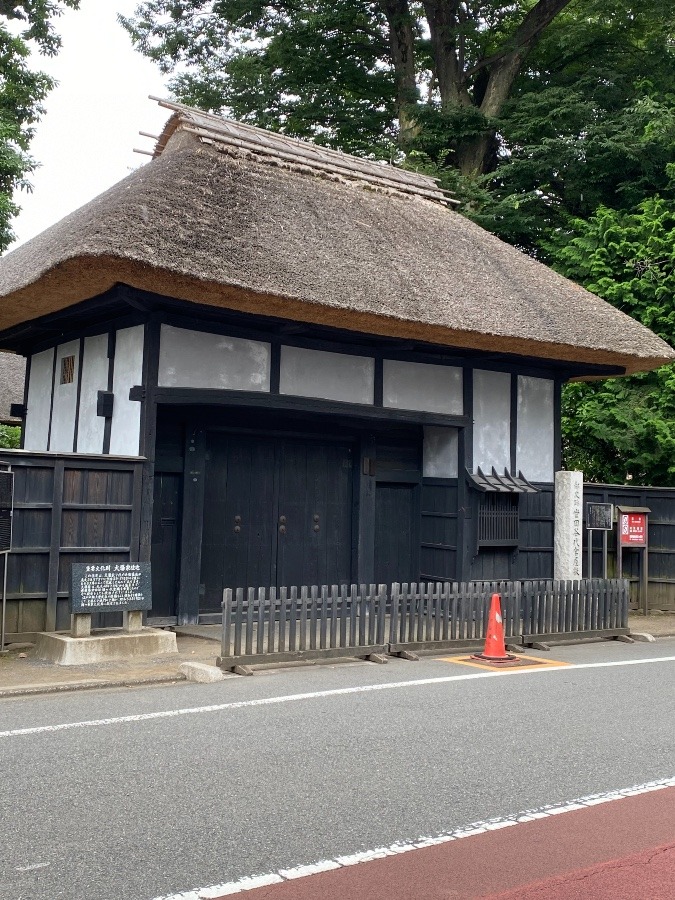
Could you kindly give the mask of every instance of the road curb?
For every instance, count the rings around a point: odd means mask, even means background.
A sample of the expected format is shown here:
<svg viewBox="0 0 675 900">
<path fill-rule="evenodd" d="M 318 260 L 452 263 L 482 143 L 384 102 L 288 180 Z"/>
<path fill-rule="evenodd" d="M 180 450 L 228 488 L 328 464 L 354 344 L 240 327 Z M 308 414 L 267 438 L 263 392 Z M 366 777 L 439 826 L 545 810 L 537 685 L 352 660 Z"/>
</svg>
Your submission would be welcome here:
<svg viewBox="0 0 675 900">
<path fill-rule="evenodd" d="M 124 687 L 129 687 L 158 684 L 167 684 L 187 681 L 186 676 L 178 672 L 172 675 L 122 679 L 124 680 L 93 680 L 73 682 L 60 682 L 53 684 L 20 686 L 15 688 L 0 689 L 0 699 L 46 694 L 63 693 L 101 688 Z"/>
</svg>

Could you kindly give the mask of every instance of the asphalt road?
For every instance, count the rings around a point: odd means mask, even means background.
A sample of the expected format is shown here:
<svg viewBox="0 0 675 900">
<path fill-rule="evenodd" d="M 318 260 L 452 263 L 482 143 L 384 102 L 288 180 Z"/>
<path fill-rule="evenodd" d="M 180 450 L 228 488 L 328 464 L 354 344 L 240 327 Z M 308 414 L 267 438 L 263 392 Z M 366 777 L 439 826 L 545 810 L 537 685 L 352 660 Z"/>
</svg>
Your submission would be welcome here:
<svg viewBox="0 0 675 900">
<path fill-rule="evenodd" d="M 250 678 L 231 678 L 217 685 L 115 690 L 0 702 L 0 899 L 5 900 L 144 900 L 402 841 L 414 841 L 486 819 L 675 775 L 675 639 L 651 644 L 606 643 L 556 649 L 548 656 L 589 667 L 512 672 L 487 677 L 479 670 L 436 659 L 416 663 L 360 664 L 278 671 Z M 644 664 L 637 660 L 668 658 Z"/>
</svg>

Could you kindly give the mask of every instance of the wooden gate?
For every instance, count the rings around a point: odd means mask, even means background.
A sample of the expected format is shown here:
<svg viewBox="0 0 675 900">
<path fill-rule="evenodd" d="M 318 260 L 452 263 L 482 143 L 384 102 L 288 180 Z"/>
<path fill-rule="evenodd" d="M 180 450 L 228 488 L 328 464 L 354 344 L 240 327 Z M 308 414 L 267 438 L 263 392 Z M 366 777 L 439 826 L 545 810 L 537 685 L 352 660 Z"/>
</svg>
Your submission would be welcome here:
<svg viewBox="0 0 675 900">
<path fill-rule="evenodd" d="M 351 445 L 337 442 L 244 435 L 213 432 L 208 438 L 201 578 L 203 589 L 200 612 L 220 612 L 224 588 L 230 585 L 269 585 L 350 582 L 352 570 L 352 528 L 353 506 L 352 487 L 353 453 Z"/>
</svg>

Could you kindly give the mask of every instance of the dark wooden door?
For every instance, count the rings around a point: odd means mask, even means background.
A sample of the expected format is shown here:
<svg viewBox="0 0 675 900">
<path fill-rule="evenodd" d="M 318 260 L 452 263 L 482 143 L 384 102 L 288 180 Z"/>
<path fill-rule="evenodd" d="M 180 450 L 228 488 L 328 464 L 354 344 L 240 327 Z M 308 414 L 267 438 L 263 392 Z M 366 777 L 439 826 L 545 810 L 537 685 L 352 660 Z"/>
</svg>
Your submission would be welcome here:
<svg viewBox="0 0 675 900">
<path fill-rule="evenodd" d="M 220 611 L 223 587 L 267 586 L 273 583 L 275 544 L 274 507 L 275 479 L 275 446 L 273 441 L 213 432 L 208 436 L 205 483 L 204 522 L 202 544 L 202 595 L 200 599 L 200 611 Z"/>
<path fill-rule="evenodd" d="M 375 515 L 375 581 L 379 584 L 390 584 L 394 582 L 417 582 L 419 578 L 419 537 L 417 531 L 417 524 L 419 520 L 418 495 L 419 489 L 417 485 L 403 482 L 378 482 L 376 488 Z"/>
<path fill-rule="evenodd" d="M 352 448 L 346 445 L 287 440 L 279 448 L 278 534 L 276 583 L 280 585 L 314 585 L 347 583 L 351 580 L 352 484 Z"/>
<path fill-rule="evenodd" d="M 349 445 L 324 443 L 320 441 L 232 434 L 214 432 L 208 436 L 207 447 L 200 612 L 220 611 L 223 587 L 247 587 L 344 583 L 351 579 L 352 449 Z"/>
<path fill-rule="evenodd" d="M 178 554 L 180 523 L 180 506 L 182 475 L 173 473 L 169 474 L 156 473 L 154 479 L 154 493 L 151 556 L 152 566 L 152 610 L 150 614 L 153 618 L 176 616 L 175 604 L 178 579 Z"/>
</svg>

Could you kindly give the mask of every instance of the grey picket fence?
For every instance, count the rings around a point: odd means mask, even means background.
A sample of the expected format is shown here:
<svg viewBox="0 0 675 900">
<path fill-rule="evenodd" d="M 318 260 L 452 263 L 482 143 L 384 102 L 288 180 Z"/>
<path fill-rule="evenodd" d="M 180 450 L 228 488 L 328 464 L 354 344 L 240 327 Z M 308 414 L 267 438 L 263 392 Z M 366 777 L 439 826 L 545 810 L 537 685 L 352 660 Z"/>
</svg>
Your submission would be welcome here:
<svg viewBox="0 0 675 900">
<path fill-rule="evenodd" d="M 223 603 L 223 626 L 219 667 L 231 669 L 243 665 L 349 656 L 366 658 L 372 655 L 385 653 L 385 618 L 388 592 L 386 585 L 342 585 L 338 586 L 318 586 L 225 589 Z"/>
<path fill-rule="evenodd" d="M 393 654 L 410 651 L 472 647 L 485 640 L 490 602 L 493 593 L 498 593 L 501 597 L 505 636 L 514 642 L 520 639 L 520 599 L 521 587 L 519 582 L 473 582 L 469 583 L 445 582 L 446 583 L 392 584 L 389 625 L 389 652 Z"/>
<path fill-rule="evenodd" d="M 217 665 L 232 670 L 244 665 L 352 656 L 366 658 L 382 654 L 399 655 L 409 652 L 480 647 L 486 636 L 491 595 L 500 594 L 506 643 L 530 645 L 586 637 L 619 637 L 628 633 L 629 581 L 596 579 L 590 581 L 442 582 L 377 585 L 317 586 L 225 589 L 224 593 L 221 653 Z"/>
<path fill-rule="evenodd" d="M 598 637 L 618 637 L 628 635 L 629 579 L 586 579 L 577 581 L 526 581 L 523 585 L 523 613 L 522 642 L 525 646 L 541 642 L 548 643 L 556 640 Z"/>
</svg>

